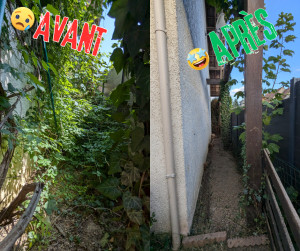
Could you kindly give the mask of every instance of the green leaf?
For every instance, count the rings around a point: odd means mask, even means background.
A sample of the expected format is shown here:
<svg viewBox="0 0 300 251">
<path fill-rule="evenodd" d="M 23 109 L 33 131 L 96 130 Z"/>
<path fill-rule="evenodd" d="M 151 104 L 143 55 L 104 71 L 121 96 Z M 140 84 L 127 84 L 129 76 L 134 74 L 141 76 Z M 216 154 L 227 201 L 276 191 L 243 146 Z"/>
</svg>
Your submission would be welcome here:
<svg viewBox="0 0 300 251">
<path fill-rule="evenodd" d="M 270 137 L 269 136 L 270 140 L 277 142 L 283 139 L 283 136 L 282 138 L 279 134 L 276 134 L 272 135 Z"/>
<path fill-rule="evenodd" d="M 127 210 L 133 210 L 131 209 L 137 210 L 141 210 L 142 208 L 142 201 L 139 197 L 135 196 L 132 196 L 130 192 L 128 191 L 126 191 L 123 195 L 123 205 L 126 211 Z"/>
<path fill-rule="evenodd" d="M 144 137 L 144 129 L 140 127 L 136 127 L 131 133 L 131 138 L 132 140 L 131 145 L 132 151 L 136 152 L 139 145 L 142 141 Z"/>
<path fill-rule="evenodd" d="M 134 78 L 131 78 L 131 79 L 127 81 L 122 84 L 118 85 L 116 89 L 112 91 L 110 97 L 115 106 L 117 107 L 122 103 L 130 99 L 130 87 L 134 82 Z"/>
<path fill-rule="evenodd" d="M 48 68 L 49 68 L 47 64 L 43 59 L 42 61 L 42 65 L 46 72 L 48 72 Z"/>
<path fill-rule="evenodd" d="M 269 108 L 274 109 L 274 106 L 272 105 L 267 101 L 263 101 L 263 103 L 262 101 L 263 105 L 267 106 Z"/>
<path fill-rule="evenodd" d="M 291 72 L 291 70 L 287 68 L 280 68 L 281 71 L 287 72 Z"/>
<path fill-rule="evenodd" d="M 271 116 L 266 116 L 267 117 L 263 118 L 263 121 L 264 125 L 269 125 L 271 121 Z"/>
<path fill-rule="evenodd" d="M 109 135 L 112 140 L 116 142 L 118 142 L 123 141 L 123 137 L 125 133 L 126 132 L 122 129 L 119 130 L 115 132 L 111 132 Z"/>
<path fill-rule="evenodd" d="M 36 68 L 38 64 L 37 60 L 37 57 L 35 55 L 33 51 L 31 51 L 31 57 L 33 62 L 35 66 Z"/>
<path fill-rule="evenodd" d="M 142 225 L 143 224 L 145 219 L 144 220 L 143 211 L 139 211 L 129 210 L 131 211 L 126 211 L 128 216 L 131 221 L 139 225 Z"/>
<path fill-rule="evenodd" d="M 132 15 L 129 15 L 129 7 L 128 0 L 119 0 L 117 1 L 113 1 L 112 5 L 108 14 L 111 17 L 115 18 L 115 27 L 112 39 L 123 39 L 124 33 L 131 27 L 137 24 L 134 18 L 132 18 Z"/>
<path fill-rule="evenodd" d="M 118 187 L 119 185 L 119 179 L 114 177 L 113 178 L 109 178 L 99 185 L 97 186 L 97 190 L 105 196 L 111 199 L 111 200 L 115 200 L 119 197 L 121 196 L 121 192 Z"/>
<path fill-rule="evenodd" d="M 294 41 L 296 38 L 297 37 L 293 35 L 289 35 L 285 38 L 285 42 L 287 42 Z"/>
<path fill-rule="evenodd" d="M 7 108 L 11 107 L 11 105 L 6 97 L 0 96 L 0 106 L 2 109 L 0 110 L 5 109 L 9 109 Z"/>
<path fill-rule="evenodd" d="M 42 84 L 37 78 L 37 77 L 32 74 L 33 73 L 27 72 L 29 73 L 26 73 L 30 78 L 38 87 L 40 89 L 43 91 L 45 91 L 45 90 Z"/>
<path fill-rule="evenodd" d="M 123 54 L 123 52 L 121 48 L 116 48 L 111 55 L 110 59 L 113 63 L 115 69 L 118 74 L 123 68 L 125 63 L 125 58 Z"/>
<path fill-rule="evenodd" d="M 232 113 L 233 111 L 236 115 L 240 114 L 243 110 L 243 108 L 241 107 L 237 107 L 233 109 L 232 108 Z"/>
<path fill-rule="evenodd" d="M 111 117 L 116 121 L 120 123 L 124 122 L 126 118 L 126 115 L 129 115 L 127 114 L 125 114 L 121 112 L 117 112 L 113 113 Z"/>
<path fill-rule="evenodd" d="M 108 174 L 111 175 L 115 174 L 116 173 L 120 173 L 122 170 L 120 166 L 120 154 L 116 153 L 115 153 L 110 156 L 110 157 Z"/>
<path fill-rule="evenodd" d="M 50 63 L 48 61 L 48 64 L 50 68 L 57 77 L 58 73 L 54 66 Z"/>
<path fill-rule="evenodd" d="M 130 162 L 128 163 L 127 163 L 125 167 L 125 171 L 122 172 L 121 177 L 121 183 L 126 186 L 132 187 L 134 182 L 138 181 L 140 178 L 140 173 L 139 169 L 132 165 L 134 164 Z"/>
<path fill-rule="evenodd" d="M 283 53 L 284 55 L 293 56 L 293 55 L 295 52 L 291 50 L 287 49 L 282 51 L 284 52 Z"/>
<path fill-rule="evenodd" d="M 125 248 L 127 250 L 136 250 L 136 244 L 140 242 L 141 238 L 142 238 L 141 233 L 139 226 L 136 225 L 126 229 L 127 234 L 127 238 Z M 150 251 L 148 250 L 143 250 L 146 251 Z"/>
<path fill-rule="evenodd" d="M 22 55 L 26 64 L 28 63 L 29 56 L 26 51 L 22 51 Z"/>
<path fill-rule="evenodd" d="M 53 15 L 60 15 L 60 12 L 50 4 L 47 4 L 47 5 L 46 9 L 50 11 Z"/>
<path fill-rule="evenodd" d="M 240 134 L 239 139 L 243 142 L 245 142 L 246 134 L 245 132 L 244 132 Z"/>
<path fill-rule="evenodd" d="M 52 200 L 48 200 L 45 205 L 45 212 L 48 213 L 46 214 L 50 216 L 51 215 L 53 211 L 57 211 L 58 209 L 56 202 L 54 199 L 50 199 Z"/>
<path fill-rule="evenodd" d="M 107 233 L 106 232 L 102 238 L 101 238 L 100 242 L 100 246 L 103 248 L 106 246 L 109 241 L 109 234 Z"/>
<path fill-rule="evenodd" d="M 13 92 L 16 91 L 16 90 L 12 84 L 10 83 L 8 83 L 8 90 L 9 92 Z"/>
<path fill-rule="evenodd" d="M 244 98 L 244 92 L 243 91 L 239 91 L 235 93 L 234 96 L 234 97 L 238 98 L 237 99 L 241 97 L 242 98 Z"/>
</svg>

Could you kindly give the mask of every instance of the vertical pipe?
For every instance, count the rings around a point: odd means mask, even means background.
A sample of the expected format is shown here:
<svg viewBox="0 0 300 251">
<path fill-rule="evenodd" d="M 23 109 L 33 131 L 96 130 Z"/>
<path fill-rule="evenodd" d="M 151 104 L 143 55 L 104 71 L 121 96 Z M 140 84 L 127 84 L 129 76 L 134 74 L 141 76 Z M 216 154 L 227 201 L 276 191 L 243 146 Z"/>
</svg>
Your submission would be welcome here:
<svg viewBox="0 0 300 251">
<path fill-rule="evenodd" d="M 157 45 L 158 65 L 159 72 L 160 92 L 160 99 L 161 103 L 162 115 L 164 143 L 164 147 L 166 159 L 166 175 L 168 187 L 170 213 L 172 233 L 172 238 L 173 250 L 178 250 L 180 246 L 180 229 L 178 215 L 178 208 L 176 188 L 175 169 L 173 138 L 171 115 L 170 89 L 169 76 L 169 71 L 167 49 L 167 41 L 166 30 L 165 17 L 164 0 L 154 0 L 155 25 L 156 25 L 155 29 Z"/>
<path fill-rule="evenodd" d="M 56 116 L 54 102 L 52 86 L 51 82 L 50 69 L 48 62 L 47 49 L 46 44 L 44 40 L 44 36 L 42 36 L 42 41 L 44 56 L 44 61 L 47 63 L 48 67 L 47 75 L 48 85 L 50 93 L 50 96 L 52 109 L 54 120 L 55 125 L 57 133 L 57 135 L 59 134 L 58 129 Z M 39 1 L 40 12 L 42 13 L 42 9 L 41 2 L 40 0 Z"/>
<path fill-rule="evenodd" d="M 0 3 L 0 35 L 1 37 L 1 32 L 3 20 L 5 11 L 6 1 L 7 0 L 1 0 Z"/>
<path fill-rule="evenodd" d="M 44 55 L 44 59 L 48 66 L 47 76 L 48 86 L 49 87 L 51 103 L 52 109 L 54 120 L 55 125 L 57 133 L 57 134 L 59 133 L 58 130 L 56 115 L 55 110 L 53 94 L 51 80 L 50 72 L 50 68 L 48 64 L 48 60 L 46 44 L 45 43 L 44 38 L 43 36 L 42 40 Z"/>
</svg>

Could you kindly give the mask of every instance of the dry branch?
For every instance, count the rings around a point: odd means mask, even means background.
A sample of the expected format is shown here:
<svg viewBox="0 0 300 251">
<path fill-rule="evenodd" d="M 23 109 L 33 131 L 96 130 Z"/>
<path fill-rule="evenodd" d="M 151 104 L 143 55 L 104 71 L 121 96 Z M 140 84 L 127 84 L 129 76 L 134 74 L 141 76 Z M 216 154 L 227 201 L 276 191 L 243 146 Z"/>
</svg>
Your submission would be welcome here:
<svg viewBox="0 0 300 251">
<path fill-rule="evenodd" d="M 33 192 L 34 191 L 37 184 L 36 183 L 32 183 L 30 184 L 26 184 L 24 185 L 19 193 L 16 198 L 12 201 L 8 207 L 3 209 L 0 213 L 0 222 L 1 224 L 4 220 L 8 220 L 12 218 L 13 216 L 14 210 L 19 206 L 27 199 L 26 196 L 29 192 Z"/>
<path fill-rule="evenodd" d="M 16 107 L 17 104 L 20 100 L 21 96 L 19 96 L 13 105 L 12 105 L 7 113 L 3 119 L 0 123 L 0 130 L 4 125 L 5 123 L 11 115 L 13 111 Z"/>
<path fill-rule="evenodd" d="M 9 99 L 16 96 L 19 96 L 23 93 L 21 92 L 17 92 L 19 93 L 14 93 L 6 97 Z M 34 89 L 36 87 L 32 86 L 28 88 L 23 88 L 23 92 L 25 92 L 25 93 L 30 91 Z"/>
<path fill-rule="evenodd" d="M 8 234 L 2 242 L 0 242 L 0 250 L 3 251 L 10 251 L 13 247 L 18 238 L 21 237 L 30 221 L 34 213 L 40 197 L 44 184 L 40 183 L 39 182 L 36 186 L 34 194 L 27 208 L 24 213 L 21 217 L 18 222 Z"/>
</svg>

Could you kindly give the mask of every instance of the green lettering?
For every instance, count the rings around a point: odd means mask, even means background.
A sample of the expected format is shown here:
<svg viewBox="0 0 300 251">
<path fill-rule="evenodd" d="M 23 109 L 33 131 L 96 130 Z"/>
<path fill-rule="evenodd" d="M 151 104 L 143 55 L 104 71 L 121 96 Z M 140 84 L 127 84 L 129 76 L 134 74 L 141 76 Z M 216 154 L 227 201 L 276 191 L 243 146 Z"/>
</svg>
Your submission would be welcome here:
<svg viewBox="0 0 300 251">
<path fill-rule="evenodd" d="M 249 32 L 248 28 L 244 21 L 245 20 L 240 19 L 232 23 L 233 26 L 239 38 L 244 49 L 247 54 L 251 53 L 251 51 L 246 40 L 246 37 L 252 48 L 252 50 L 256 50 L 258 49 L 252 37 Z M 239 27 L 241 27 L 243 31 L 243 32 L 241 31 Z"/>
<path fill-rule="evenodd" d="M 225 55 L 228 59 L 228 61 L 231 61 L 233 58 L 231 54 L 228 51 L 222 42 L 218 37 L 216 33 L 213 31 L 209 33 L 210 41 L 211 39 L 212 46 L 217 59 L 218 63 L 219 66 L 223 65 L 226 63 L 223 59 L 223 58 Z"/>
<path fill-rule="evenodd" d="M 255 11 L 254 14 L 257 20 L 260 24 L 265 26 L 269 28 L 271 32 L 269 32 L 266 30 L 264 30 L 264 34 L 268 40 L 272 40 L 276 38 L 277 36 L 277 30 L 276 32 L 274 25 L 264 20 L 261 16 L 261 14 L 264 18 L 268 17 L 268 15 L 266 11 L 264 9 L 260 8 Z"/>
<path fill-rule="evenodd" d="M 229 24 L 222 27 L 221 28 L 222 33 L 224 36 L 235 58 L 239 56 L 239 54 L 235 46 L 239 43 L 239 38 L 236 32 L 232 26 L 232 25 L 229 25 Z M 232 35 L 233 39 L 232 41 L 232 39 L 228 32 L 229 32 L 229 29 Z"/>
<path fill-rule="evenodd" d="M 259 27 L 254 24 L 254 26 L 252 23 L 250 19 L 254 18 L 253 17 L 253 14 L 250 14 L 246 16 L 245 15 L 244 20 L 245 20 L 248 27 L 258 47 L 262 45 L 266 42 L 263 38 L 263 40 L 260 40 L 256 32 L 259 30 Z"/>
</svg>

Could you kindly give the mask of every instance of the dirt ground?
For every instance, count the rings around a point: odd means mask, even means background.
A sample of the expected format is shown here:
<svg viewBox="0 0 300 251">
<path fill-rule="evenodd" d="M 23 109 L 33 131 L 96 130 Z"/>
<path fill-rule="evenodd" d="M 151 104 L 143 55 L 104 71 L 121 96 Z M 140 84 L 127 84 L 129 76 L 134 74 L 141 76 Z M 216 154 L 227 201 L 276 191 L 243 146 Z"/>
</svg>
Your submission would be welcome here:
<svg viewBox="0 0 300 251">
<path fill-rule="evenodd" d="M 254 234 L 247 227 L 245 214 L 240 205 L 240 194 L 242 193 L 243 189 L 239 168 L 235 159 L 230 151 L 224 151 L 220 137 L 216 138 L 212 142 L 212 146 L 209 152 L 205 169 L 202 181 L 202 184 L 198 200 L 191 232 L 191 235 L 193 235 L 223 231 L 227 231 L 227 238 L 246 237 Z M 253 250 L 258 250 L 262 251 L 271 249 L 267 246 L 264 246 L 248 248 L 228 249 L 224 242 L 216 245 L 208 246 L 203 249 L 189 249 L 192 250 Z"/>
<path fill-rule="evenodd" d="M 77 213 L 75 211 L 68 214 L 56 215 L 52 215 L 49 219 L 51 222 L 52 227 L 45 231 L 49 231 L 48 236 L 36 243 L 30 248 L 28 245 L 28 235 L 24 234 L 17 241 L 14 248 L 15 251 L 23 251 L 27 250 L 38 251 L 88 251 L 111 250 L 119 251 L 124 250 L 125 240 L 120 237 L 116 245 L 115 238 L 119 235 L 115 232 L 120 231 L 121 225 L 117 222 L 112 222 L 111 219 L 113 215 L 109 212 L 103 212 L 95 214 L 92 211 L 91 214 L 81 214 L 81 212 Z M 0 228 L 0 241 L 4 239 L 12 228 L 12 224 Z M 15 219 L 13 224 L 17 223 L 18 219 Z M 115 237 L 111 237 L 113 232 L 114 232 Z"/>
</svg>

